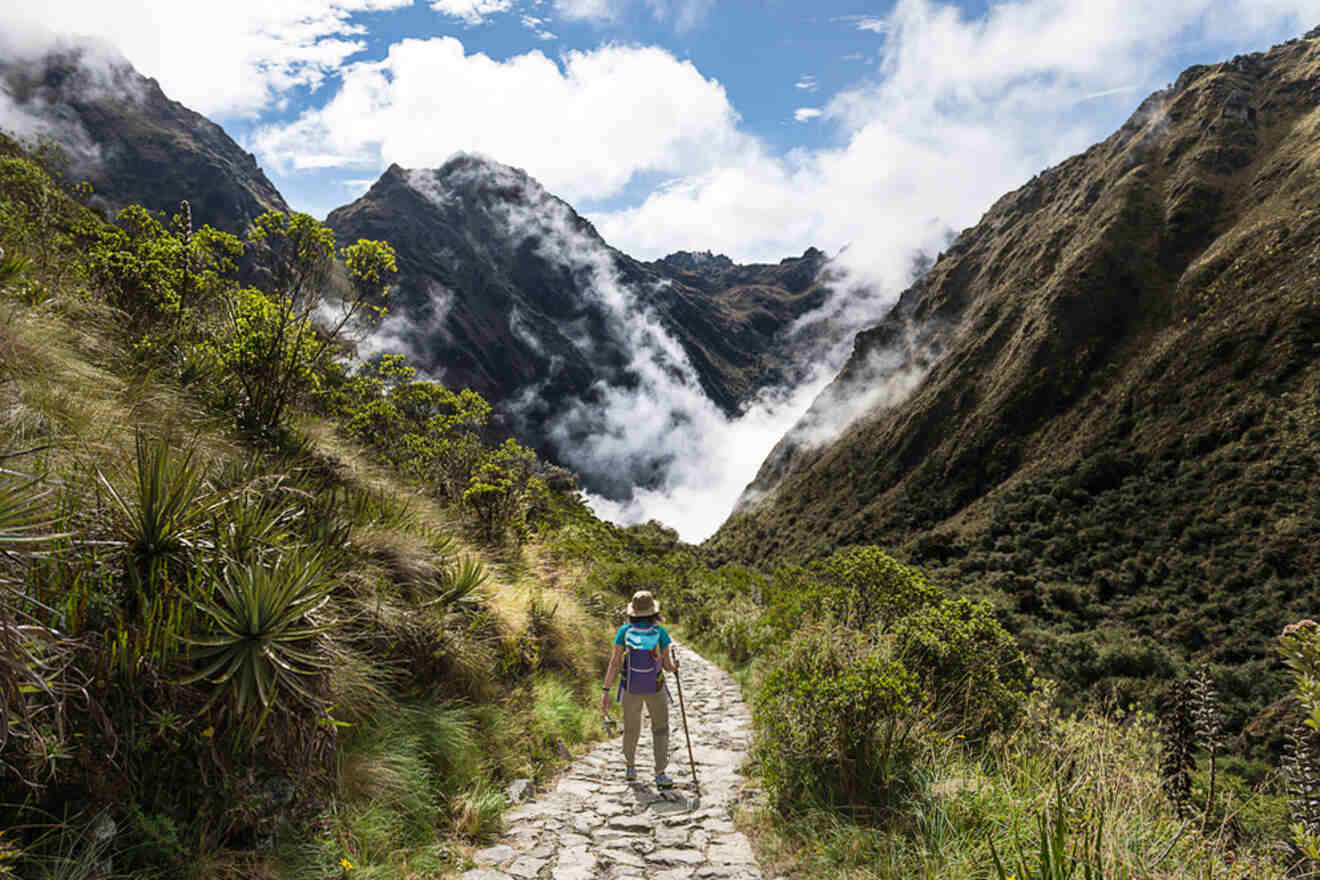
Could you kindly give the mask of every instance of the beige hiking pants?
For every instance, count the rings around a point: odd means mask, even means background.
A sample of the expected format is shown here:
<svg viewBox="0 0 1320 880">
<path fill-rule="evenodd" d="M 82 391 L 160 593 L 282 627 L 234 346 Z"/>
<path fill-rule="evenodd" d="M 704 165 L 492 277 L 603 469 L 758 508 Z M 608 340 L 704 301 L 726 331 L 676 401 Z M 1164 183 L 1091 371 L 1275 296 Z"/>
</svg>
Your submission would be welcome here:
<svg viewBox="0 0 1320 880">
<path fill-rule="evenodd" d="M 667 695 L 663 690 L 654 694 L 630 694 L 625 690 L 622 696 L 623 726 L 623 750 L 626 763 L 630 766 L 636 766 L 636 752 L 641 730 L 641 715 L 644 704 L 651 722 L 655 773 L 663 772 L 667 764 L 669 752 L 668 745 L 668 708 Z"/>
</svg>

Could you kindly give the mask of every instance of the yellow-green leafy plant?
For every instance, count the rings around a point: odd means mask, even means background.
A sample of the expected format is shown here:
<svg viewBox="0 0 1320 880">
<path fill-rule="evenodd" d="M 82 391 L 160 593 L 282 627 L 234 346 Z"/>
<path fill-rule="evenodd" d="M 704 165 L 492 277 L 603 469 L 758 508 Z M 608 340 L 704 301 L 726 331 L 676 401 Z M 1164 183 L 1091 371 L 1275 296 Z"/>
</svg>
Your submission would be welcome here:
<svg viewBox="0 0 1320 880">
<path fill-rule="evenodd" d="M 102 224 L 90 232 L 85 261 L 89 278 L 107 299 L 108 303 L 124 314 L 138 354 L 174 355 L 173 344 L 182 338 L 195 336 L 193 323 L 216 312 L 236 285 L 231 279 L 244 246 L 236 237 L 207 226 L 194 231 L 191 224 L 191 213 L 184 201 L 174 232 L 140 205 L 130 205 L 119 212 L 116 225 Z"/>
<path fill-rule="evenodd" d="M 490 452 L 471 476 L 469 484 L 463 495 L 463 500 L 474 513 L 487 538 L 491 540 L 499 540 L 510 527 L 521 524 L 528 492 L 533 480 L 536 461 L 535 452 L 509 438 L 500 446 Z"/>
<path fill-rule="evenodd" d="M 306 214 L 269 212 L 255 219 L 248 237 L 270 274 L 271 290 L 245 289 L 234 298 L 225 330 L 216 338 L 216 353 L 223 370 L 241 387 L 240 424 L 260 436 L 278 430 L 289 408 L 320 388 L 320 380 L 351 322 L 382 315 L 390 276 L 397 272 L 394 251 L 384 242 L 362 240 L 339 251 L 347 270 L 348 288 L 338 299 L 338 315 L 328 325 L 318 318 L 333 309 L 326 296 L 332 281 L 335 252 L 333 232 Z"/>
<path fill-rule="evenodd" d="M 197 598 L 197 607 L 211 626 L 185 640 L 192 646 L 192 658 L 203 667 L 184 682 L 208 681 L 215 689 L 211 703 L 227 695 L 235 718 L 243 726 L 249 725 L 254 738 L 272 712 L 293 713 L 299 698 L 319 709 L 321 703 L 315 680 L 326 664 L 314 641 L 329 628 L 329 622 L 315 620 L 315 614 L 325 604 L 332 585 L 321 557 L 307 551 L 292 551 L 279 556 L 273 564 L 249 563 L 227 565 L 214 585 L 214 594 Z"/>
</svg>

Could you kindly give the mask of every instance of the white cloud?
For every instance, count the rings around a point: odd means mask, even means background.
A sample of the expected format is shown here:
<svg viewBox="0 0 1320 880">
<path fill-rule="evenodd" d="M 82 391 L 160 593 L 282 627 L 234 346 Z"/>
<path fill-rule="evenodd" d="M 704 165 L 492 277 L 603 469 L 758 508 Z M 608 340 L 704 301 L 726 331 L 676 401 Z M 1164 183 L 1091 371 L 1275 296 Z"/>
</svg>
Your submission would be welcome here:
<svg viewBox="0 0 1320 880">
<path fill-rule="evenodd" d="M 89 34 L 117 47 L 143 74 L 157 78 L 169 97 L 207 115 L 252 115 L 275 103 L 279 94 L 295 86 L 317 87 L 346 60 L 363 49 L 362 28 L 350 22 L 351 14 L 412 6 L 414 0 L 229 0 L 223 3 L 181 2 L 174 0 L 61 0 L 57 2 L 10 4 L 0 25 L 20 50 L 19 57 L 28 57 L 54 43 L 54 33 L 66 37 Z"/>
<path fill-rule="evenodd" d="M 660 22 L 670 24 L 679 32 L 687 32 L 703 23 L 714 4 L 714 0 L 644 0 L 644 4 L 638 0 L 555 0 L 555 8 L 564 18 L 589 22 L 600 25 L 612 23 L 620 19 L 630 7 L 644 5 L 654 19 Z"/>
<path fill-rule="evenodd" d="M 806 74 L 802 76 L 795 84 L 795 88 L 808 91 L 814 91 L 819 87 L 813 75 Z"/>
<path fill-rule="evenodd" d="M 887 31 L 887 27 L 886 22 L 882 19 L 870 17 L 865 17 L 855 20 L 855 27 L 860 30 L 883 34 Z"/>
<path fill-rule="evenodd" d="M 874 279 L 901 284 L 913 249 L 939 250 L 945 228 L 970 226 L 997 197 L 1025 182 L 1031 175 L 1109 135 L 1113 117 L 1078 111 L 1078 101 L 1105 93 L 1118 102 L 1137 83 L 1136 93 L 1152 91 L 1177 76 L 1171 51 L 1198 51 L 1210 58 L 1263 48 L 1273 41 L 1298 34 L 1320 18 L 1320 0 L 1267 0 L 1269 15 L 1259 13 L 1255 0 L 1170 0 L 1153 8 L 1143 0 L 1099 0 L 1084 4 L 1055 0 L 1034 0 L 992 5 L 984 18 L 968 18 L 957 6 L 928 0 L 900 0 L 889 15 L 874 20 L 887 37 L 873 77 L 833 97 L 823 114 L 838 123 L 847 138 L 841 146 L 774 156 L 758 149 L 738 153 L 736 160 L 672 182 L 632 208 L 590 215 L 610 243 L 642 257 L 656 257 L 680 247 L 720 250 L 739 260 L 772 260 L 814 244 L 832 253 L 850 244 L 842 259 Z"/>
<path fill-rule="evenodd" d="M 521 17 L 521 22 L 524 27 L 534 32 L 538 39 L 545 41 L 557 39 L 557 36 L 544 27 L 547 23 L 546 19 L 530 15 L 524 14 Z"/>
<path fill-rule="evenodd" d="M 469 25 L 481 24 L 486 16 L 507 11 L 512 7 L 512 0 L 433 0 L 430 5 L 433 10 L 441 14 L 461 19 Z"/>
<path fill-rule="evenodd" d="M 624 4 L 621 0 L 554 0 L 555 8 L 561 16 L 570 20 L 581 20 L 599 23 L 604 23 L 613 21 L 621 15 Z"/>
<path fill-rule="evenodd" d="M 587 52 L 567 52 L 557 62 L 536 50 L 501 62 L 479 53 L 468 55 L 457 38 L 397 42 L 383 61 L 346 68 L 341 89 L 324 107 L 307 113 L 291 124 L 258 130 L 250 140 L 254 149 L 277 168 L 303 167 L 305 156 L 341 155 L 347 163 L 376 167 L 395 161 L 406 167 L 434 167 L 459 150 L 480 152 L 526 170 L 557 194 L 572 200 L 608 197 L 618 192 L 636 174 L 650 172 L 682 176 L 699 174 L 757 149 L 754 141 L 738 131 L 738 119 L 721 85 L 661 48 L 606 46 Z"/>
<path fill-rule="evenodd" d="M 821 116 L 823 112 L 821 109 L 812 107 L 801 107 L 794 110 L 794 120 L 800 123 L 808 121 Z"/>
</svg>

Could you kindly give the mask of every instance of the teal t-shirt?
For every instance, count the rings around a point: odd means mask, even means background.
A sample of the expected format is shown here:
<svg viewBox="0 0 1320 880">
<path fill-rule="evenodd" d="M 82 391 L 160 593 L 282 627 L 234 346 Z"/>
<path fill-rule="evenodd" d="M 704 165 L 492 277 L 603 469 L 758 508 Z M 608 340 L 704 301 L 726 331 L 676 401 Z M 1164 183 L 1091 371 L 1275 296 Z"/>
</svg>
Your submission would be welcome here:
<svg viewBox="0 0 1320 880">
<path fill-rule="evenodd" d="M 662 651 L 669 646 L 671 642 L 671 638 L 663 626 L 656 624 L 655 627 L 659 632 L 659 647 Z M 618 629 L 613 644 L 620 646 L 625 646 L 625 634 L 627 630 L 633 624 L 625 624 Z"/>
</svg>

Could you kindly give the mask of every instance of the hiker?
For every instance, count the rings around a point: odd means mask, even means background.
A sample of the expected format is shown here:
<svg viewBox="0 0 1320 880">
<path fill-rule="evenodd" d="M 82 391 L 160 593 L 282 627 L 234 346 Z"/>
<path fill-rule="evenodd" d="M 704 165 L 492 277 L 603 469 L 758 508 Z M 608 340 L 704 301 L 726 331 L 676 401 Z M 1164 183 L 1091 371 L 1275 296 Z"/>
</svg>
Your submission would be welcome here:
<svg viewBox="0 0 1320 880">
<path fill-rule="evenodd" d="M 670 650 L 671 637 L 660 624 L 660 607 L 650 591 L 637 591 L 627 607 L 629 622 L 619 627 L 614 639 L 614 647 L 604 683 L 601 705 L 602 714 L 609 714 L 610 694 L 616 674 L 622 672 L 618 694 L 623 710 L 623 750 L 626 764 L 625 779 L 632 782 L 637 778 L 635 756 L 641 729 L 641 712 L 644 704 L 651 721 L 656 786 L 660 789 L 671 789 L 675 783 L 664 772 L 668 759 L 668 694 L 661 669 L 677 674 L 678 665 Z"/>
</svg>

